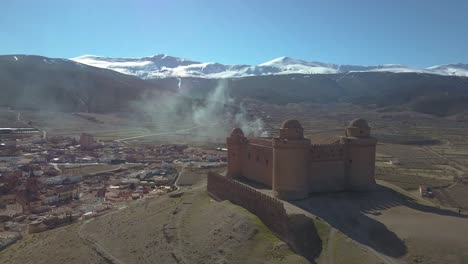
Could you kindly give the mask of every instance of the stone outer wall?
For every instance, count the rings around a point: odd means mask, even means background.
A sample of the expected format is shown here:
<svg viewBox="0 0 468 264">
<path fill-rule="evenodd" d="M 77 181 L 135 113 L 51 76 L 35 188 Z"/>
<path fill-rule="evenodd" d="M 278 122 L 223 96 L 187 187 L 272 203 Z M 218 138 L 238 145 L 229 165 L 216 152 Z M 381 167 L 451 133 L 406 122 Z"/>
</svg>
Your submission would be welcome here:
<svg viewBox="0 0 468 264">
<path fill-rule="evenodd" d="M 257 216 L 267 227 L 279 236 L 286 236 L 288 231 L 287 224 L 289 219 L 283 204 L 280 200 L 273 198 L 231 179 L 212 172 L 208 172 L 207 189 L 209 194 L 220 200 L 228 200 L 233 203 L 246 209 Z"/>
</svg>

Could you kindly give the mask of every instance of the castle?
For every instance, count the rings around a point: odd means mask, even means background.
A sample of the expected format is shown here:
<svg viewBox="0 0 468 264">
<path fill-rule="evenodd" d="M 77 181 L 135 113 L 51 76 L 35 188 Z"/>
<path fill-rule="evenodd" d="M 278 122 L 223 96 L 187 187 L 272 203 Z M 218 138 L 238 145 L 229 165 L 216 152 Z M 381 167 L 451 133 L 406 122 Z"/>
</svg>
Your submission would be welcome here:
<svg viewBox="0 0 468 264">
<path fill-rule="evenodd" d="M 307 198 L 310 193 L 319 192 L 366 190 L 372 189 L 375 185 L 375 157 L 377 140 L 370 135 L 370 128 L 364 119 L 354 119 L 345 130 L 345 136 L 340 138 L 335 144 L 311 144 L 310 139 L 304 138 L 304 129 L 297 120 L 288 120 L 283 123 L 279 132 L 279 137 L 267 138 L 247 138 L 241 129 L 235 128 L 227 139 L 228 153 L 228 169 L 227 176 L 231 178 L 238 178 L 243 177 L 272 188 L 275 197 L 285 200 L 295 200 Z"/>
</svg>

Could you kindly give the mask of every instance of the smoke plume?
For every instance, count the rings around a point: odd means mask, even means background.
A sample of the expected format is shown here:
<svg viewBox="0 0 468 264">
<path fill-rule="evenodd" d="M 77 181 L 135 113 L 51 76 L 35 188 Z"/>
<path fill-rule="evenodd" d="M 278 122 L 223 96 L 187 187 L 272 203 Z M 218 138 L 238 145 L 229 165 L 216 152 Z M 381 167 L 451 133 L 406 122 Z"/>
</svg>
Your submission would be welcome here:
<svg viewBox="0 0 468 264">
<path fill-rule="evenodd" d="M 238 127 L 242 129 L 247 136 L 262 136 L 264 129 L 264 124 L 262 120 L 249 115 L 248 111 L 242 103 L 237 101 L 229 95 L 228 81 L 220 80 L 215 88 L 202 99 L 193 98 L 182 91 L 181 86 L 182 80 L 179 79 L 178 86 L 178 93 L 164 96 L 159 96 L 145 95 L 143 99 L 133 104 L 133 108 L 144 117 L 145 123 L 155 131 L 168 132 L 173 132 L 176 134 L 184 134 L 197 141 L 223 141 L 233 128 Z"/>
</svg>

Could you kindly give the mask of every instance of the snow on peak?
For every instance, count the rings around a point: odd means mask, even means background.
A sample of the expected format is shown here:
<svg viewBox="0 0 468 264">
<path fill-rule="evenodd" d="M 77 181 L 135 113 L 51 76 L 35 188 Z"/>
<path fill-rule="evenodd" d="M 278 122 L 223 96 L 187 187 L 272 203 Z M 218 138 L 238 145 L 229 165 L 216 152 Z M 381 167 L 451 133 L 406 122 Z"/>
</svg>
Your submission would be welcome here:
<svg viewBox="0 0 468 264">
<path fill-rule="evenodd" d="M 452 64 L 438 65 L 427 68 L 427 69 L 437 73 L 438 74 L 444 75 L 463 76 L 468 77 L 468 64 L 456 63 L 458 64 Z"/>
<path fill-rule="evenodd" d="M 227 78 L 232 78 L 254 76 L 288 74 L 330 74 L 350 72 L 392 72 L 396 73 L 409 72 L 449 75 L 468 76 L 468 64 L 454 64 L 434 66 L 424 69 L 415 68 L 397 64 L 388 64 L 368 66 L 350 65 L 343 65 L 301 60 L 288 57 L 281 57 L 256 65 L 228 65 L 212 62 L 199 62 L 188 59 L 175 57 L 164 54 L 157 54 L 155 55 L 138 58 L 116 58 L 91 55 L 85 55 L 70 59 L 76 62 L 92 66 L 114 70 L 126 74 L 134 75 L 145 79 L 175 77 Z"/>
<path fill-rule="evenodd" d="M 289 57 L 280 57 L 258 65 L 261 66 L 278 66 L 297 65 L 302 65 L 314 67 L 322 67 L 326 66 L 326 64 L 317 62 L 312 62 L 296 59 Z"/>
</svg>

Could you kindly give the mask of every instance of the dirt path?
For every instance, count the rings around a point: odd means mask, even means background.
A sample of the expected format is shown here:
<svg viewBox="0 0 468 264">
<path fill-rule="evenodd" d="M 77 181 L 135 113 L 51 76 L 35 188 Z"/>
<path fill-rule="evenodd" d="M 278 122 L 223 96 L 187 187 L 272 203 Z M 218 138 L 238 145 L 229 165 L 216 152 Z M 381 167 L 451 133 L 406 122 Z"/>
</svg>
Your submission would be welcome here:
<svg viewBox="0 0 468 264">
<path fill-rule="evenodd" d="M 83 228 L 88 224 L 94 220 L 94 218 L 92 219 L 86 220 L 80 227 L 79 232 L 78 230 L 78 235 L 81 240 L 101 257 L 108 263 L 113 264 L 123 264 L 126 263 L 122 261 L 110 253 L 101 245 L 98 242 L 86 237 L 83 233 Z M 108 216 L 112 214 L 116 213 L 119 211 L 114 211 L 104 216 L 100 216 L 103 217 Z"/>
<path fill-rule="evenodd" d="M 179 180 L 180 180 L 181 176 L 185 171 L 185 169 L 187 165 L 185 163 L 182 168 L 179 173 L 178 172 L 177 178 L 174 183 L 174 185 L 179 192 L 180 188 L 178 184 Z"/>
<path fill-rule="evenodd" d="M 337 229 L 333 228 L 330 228 L 327 244 L 326 254 L 327 258 L 327 263 L 329 264 L 333 264 L 334 262 L 333 253 L 334 243 L 335 237 L 337 233 Z"/>
</svg>

